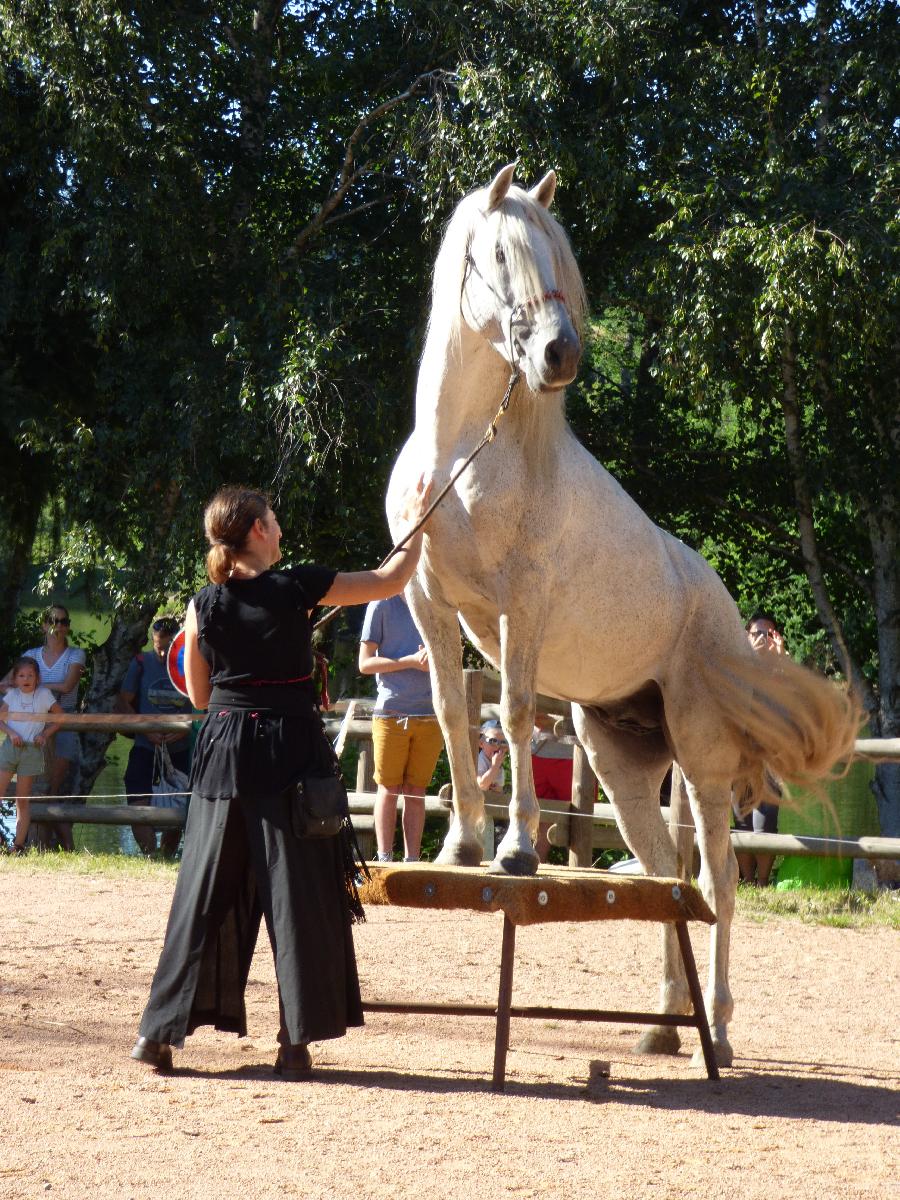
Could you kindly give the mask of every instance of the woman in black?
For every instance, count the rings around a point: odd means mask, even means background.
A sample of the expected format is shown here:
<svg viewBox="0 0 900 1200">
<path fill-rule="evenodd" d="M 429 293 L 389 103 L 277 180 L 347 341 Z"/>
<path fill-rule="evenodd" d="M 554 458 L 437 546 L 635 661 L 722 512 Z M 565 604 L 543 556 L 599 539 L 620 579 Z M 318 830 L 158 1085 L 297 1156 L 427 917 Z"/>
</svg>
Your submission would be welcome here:
<svg viewBox="0 0 900 1200">
<path fill-rule="evenodd" d="M 363 1024 L 345 873 L 347 866 L 342 837 L 299 840 L 290 831 L 290 787 L 311 764 L 327 764 L 329 754 L 314 688 L 309 612 L 319 604 L 357 604 L 397 594 L 413 574 L 421 547 L 420 532 L 382 568 L 349 574 L 311 565 L 272 571 L 280 556 L 281 530 L 264 494 L 228 486 L 217 493 L 205 511 L 210 583 L 191 600 L 186 619 L 185 673 L 192 702 L 209 710 L 196 744 L 191 777 L 192 793 L 183 854 L 163 948 L 132 1056 L 165 1072 L 172 1067 L 171 1046 L 182 1047 L 185 1037 L 202 1024 L 246 1035 L 245 989 L 261 916 L 265 919 L 275 961 L 281 1020 L 276 1071 L 286 1078 L 303 1078 L 311 1070 L 308 1042 L 343 1036 L 348 1026 Z M 407 516 L 415 524 L 427 509 L 429 489 L 421 481 L 408 503 Z"/>
</svg>

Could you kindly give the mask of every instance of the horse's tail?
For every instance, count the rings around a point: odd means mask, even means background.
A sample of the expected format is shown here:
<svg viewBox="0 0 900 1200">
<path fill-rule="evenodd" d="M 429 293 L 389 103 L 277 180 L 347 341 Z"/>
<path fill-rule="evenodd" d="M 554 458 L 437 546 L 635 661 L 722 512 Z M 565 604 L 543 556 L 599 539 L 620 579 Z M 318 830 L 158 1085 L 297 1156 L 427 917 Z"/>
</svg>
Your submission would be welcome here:
<svg viewBox="0 0 900 1200">
<path fill-rule="evenodd" d="M 741 748 L 741 761 L 733 790 L 744 808 L 755 807 L 761 800 L 778 801 L 777 779 L 802 787 L 811 788 L 832 775 L 836 762 L 849 763 L 862 718 L 862 708 L 853 694 L 784 656 L 749 654 L 706 665 L 702 670 L 708 690 L 723 712 Z"/>
</svg>

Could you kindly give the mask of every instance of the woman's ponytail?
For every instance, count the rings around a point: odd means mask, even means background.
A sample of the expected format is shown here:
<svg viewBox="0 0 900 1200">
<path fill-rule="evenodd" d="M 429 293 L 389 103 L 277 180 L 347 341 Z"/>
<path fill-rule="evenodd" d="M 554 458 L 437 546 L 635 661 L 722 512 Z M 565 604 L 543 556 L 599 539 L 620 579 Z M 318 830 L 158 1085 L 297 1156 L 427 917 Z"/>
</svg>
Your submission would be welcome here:
<svg viewBox="0 0 900 1200">
<path fill-rule="evenodd" d="M 204 528 L 210 547 L 207 557 L 207 574 L 212 583 L 221 584 L 228 579 L 234 567 L 236 556 L 243 547 L 256 519 L 264 519 L 270 506 L 268 496 L 257 491 L 234 485 L 226 485 L 217 492 L 206 507 L 204 514 Z"/>
<path fill-rule="evenodd" d="M 231 573 L 234 563 L 233 555 L 230 549 L 221 543 L 215 543 L 208 552 L 206 559 L 207 573 L 211 582 L 219 584 L 225 582 Z"/>
</svg>

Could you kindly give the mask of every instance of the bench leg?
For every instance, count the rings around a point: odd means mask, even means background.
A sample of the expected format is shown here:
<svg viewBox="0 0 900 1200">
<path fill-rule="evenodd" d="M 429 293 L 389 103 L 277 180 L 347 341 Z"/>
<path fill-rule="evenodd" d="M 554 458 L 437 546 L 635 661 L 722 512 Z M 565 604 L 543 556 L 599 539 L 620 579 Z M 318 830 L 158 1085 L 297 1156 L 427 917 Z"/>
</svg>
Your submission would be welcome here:
<svg viewBox="0 0 900 1200">
<path fill-rule="evenodd" d="M 515 925 L 505 913 L 504 919 L 499 988 L 497 1007 L 492 1092 L 503 1092 L 505 1085 L 505 1069 L 509 1039 L 515 943 Z"/>
<path fill-rule="evenodd" d="M 692 1002 L 708 1077 L 712 1081 L 720 1078 L 704 1003 L 686 922 L 677 920 L 675 926 Z"/>
</svg>

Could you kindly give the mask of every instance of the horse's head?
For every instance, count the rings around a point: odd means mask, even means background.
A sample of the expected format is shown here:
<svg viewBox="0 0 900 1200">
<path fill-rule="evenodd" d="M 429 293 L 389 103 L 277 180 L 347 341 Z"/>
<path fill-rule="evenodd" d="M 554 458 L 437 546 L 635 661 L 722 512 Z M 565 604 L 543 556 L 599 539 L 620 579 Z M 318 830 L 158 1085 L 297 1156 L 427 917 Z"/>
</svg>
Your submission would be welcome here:
<svg viewBox="0 0 900 1200">
<path fill-rule="evenodd" d="M 580 275 L 565 234 L 548 210 L 555 192 L 556 176 L 552 170 L 528 192 L 512 184 L 514 164 L 502 168 L 490 185 L 466 198 L 457 212 L 468 223 L 460 300 L 460 316 L 470 328 L 485 337 L 511 365 L 519 365 L 533 393 L 556 392 L 575 379 L 582 349 L 578 330 L 585 303 Z"/>
</svg>

